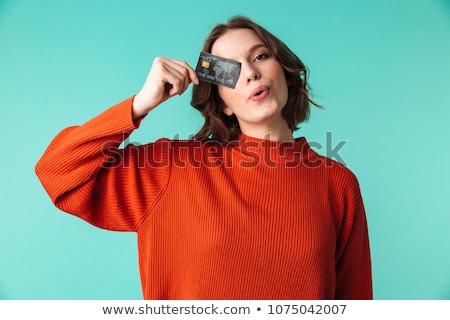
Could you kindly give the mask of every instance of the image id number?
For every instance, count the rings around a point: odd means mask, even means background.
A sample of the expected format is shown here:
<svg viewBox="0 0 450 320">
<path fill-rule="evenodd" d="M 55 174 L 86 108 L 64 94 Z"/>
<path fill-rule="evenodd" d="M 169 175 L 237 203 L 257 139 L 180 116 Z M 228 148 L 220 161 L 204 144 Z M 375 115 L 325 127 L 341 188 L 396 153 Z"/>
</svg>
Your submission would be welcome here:
<svg viewBox="0 0 450 320">
<path fill-rule="evenodd" d="M 319 304 L 313 305 L 291 305 L 287 304 L 285 305 L 268 305 L 269 310 L 268 315 L 293 314 L 344 314 L 347 305 L 323 305 Z"/>
</svg>

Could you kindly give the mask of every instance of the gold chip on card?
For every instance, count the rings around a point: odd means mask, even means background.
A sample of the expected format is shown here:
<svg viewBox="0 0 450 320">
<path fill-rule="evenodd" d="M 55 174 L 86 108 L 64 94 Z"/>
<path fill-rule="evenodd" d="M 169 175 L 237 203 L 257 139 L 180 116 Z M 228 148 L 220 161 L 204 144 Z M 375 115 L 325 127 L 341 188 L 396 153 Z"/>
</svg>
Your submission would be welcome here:
<svg viewBox="0 0 450 320">
<path fill-rule="evenodd" d="M 202 67 L 205 68 L 209 68 L 210 66 L 210 62 L 208 61 L 202 61 Z"/>
</svg>

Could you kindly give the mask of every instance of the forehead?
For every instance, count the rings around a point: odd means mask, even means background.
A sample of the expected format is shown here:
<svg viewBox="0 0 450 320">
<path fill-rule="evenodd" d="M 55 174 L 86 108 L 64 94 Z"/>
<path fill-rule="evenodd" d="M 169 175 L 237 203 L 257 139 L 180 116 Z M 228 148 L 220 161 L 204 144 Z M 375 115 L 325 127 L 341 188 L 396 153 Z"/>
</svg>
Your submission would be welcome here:
<svg viewBox="0 0 450 320">
<path fill-rule="evenodd" d="M 214 55 L 237 60 L 238 57 L 247 55 L 251 49 L 256 45 L 265 43 L 262 40 L 256 33 L 256 32 L 250 29 L 234 29 L 232 30 L 228 30 L 215 41 L 211 49 L 211 53 Z"/>
</svg>

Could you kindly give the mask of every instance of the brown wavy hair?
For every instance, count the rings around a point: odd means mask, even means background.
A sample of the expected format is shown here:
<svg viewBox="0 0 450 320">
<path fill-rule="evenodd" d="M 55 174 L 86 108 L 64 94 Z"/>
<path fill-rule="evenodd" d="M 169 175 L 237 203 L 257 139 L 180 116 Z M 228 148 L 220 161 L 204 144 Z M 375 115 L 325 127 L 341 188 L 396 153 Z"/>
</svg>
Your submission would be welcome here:
<svg viewBox="0 0 450 320">
<path fill-rule="evenodd" d="M 287 121 L 289 128 L 293 131 L 299 129 L 298 124 L 308 119 L 310 114 L 310 104 L 321 108 L 321 106 L 311 100 L 307 80 L 308 70 L 301 60 L 284 43 L 271 33 L 262 27 L 246 17 L 239 16 L 230 19 L 226 24 L 219 24 L 215 26 L 205 41 L 202 51 L 210 53 L 214 42 L 221 36 L 229 30 L 246 28 L 254 31 L 260 38 L 284 70 L 285 75 L 288 88 L 288 99 L 286 104 L 282 111 L 283 118 Z M 193 87 L 193 93 L 191 103 L 192 106 L 201 112 L 205 119 L 203 127 L 194 135 L 194 139 L 203 141 L 211 139 L 222 143 L 226 143 L 236 139 L 241 132 L 238 121 L 235 115 L 228 116 L 223 111 L 224 103 L 218 92 L 217 85 L 202 81 L 201 80 L 199 85 Z"/>
</svg>

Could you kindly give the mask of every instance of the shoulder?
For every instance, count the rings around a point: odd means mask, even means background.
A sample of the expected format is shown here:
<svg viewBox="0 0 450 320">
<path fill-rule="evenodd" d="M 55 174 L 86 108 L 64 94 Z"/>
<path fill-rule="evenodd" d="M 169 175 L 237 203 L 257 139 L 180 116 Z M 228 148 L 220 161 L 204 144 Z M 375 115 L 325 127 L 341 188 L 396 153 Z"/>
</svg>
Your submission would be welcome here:
<svg viewBox="0 0 450 320">
<path fill-rule="evenodd" d="M 354 172 L 351 169 L 335 160 L 330 160 L 332 165 L 327 168 L 330 184 L 330 191 L 335 202 L 340 207 L 342 212 L 347 212 L 354 213 L 356 208 L 363 208 L 363 203 L 362 196 L 358 179 Z"/>
<path fill-rule="evenodd" d="M 354 172 L 347 166 L 335 160 L 325 156 L 316 153 L 316 157 L 312 158 L 315 160 L 311 164 L 321 169 L 329 182 L 334 189 L 350 191 L 359 191 L 359 183 L 357 178 Z"/>
<path fill-rule="evenodd" d="M 358 179 L 357 178 L 353 171 L 348 167 L 342 164 L 335 160 L 330 160 L 333 162 L 333 166 L 331 168 L 330 172 L 331 176 L 337 183 L 341 183 L 351 187 L 359 187 Z"/>
</svg>

